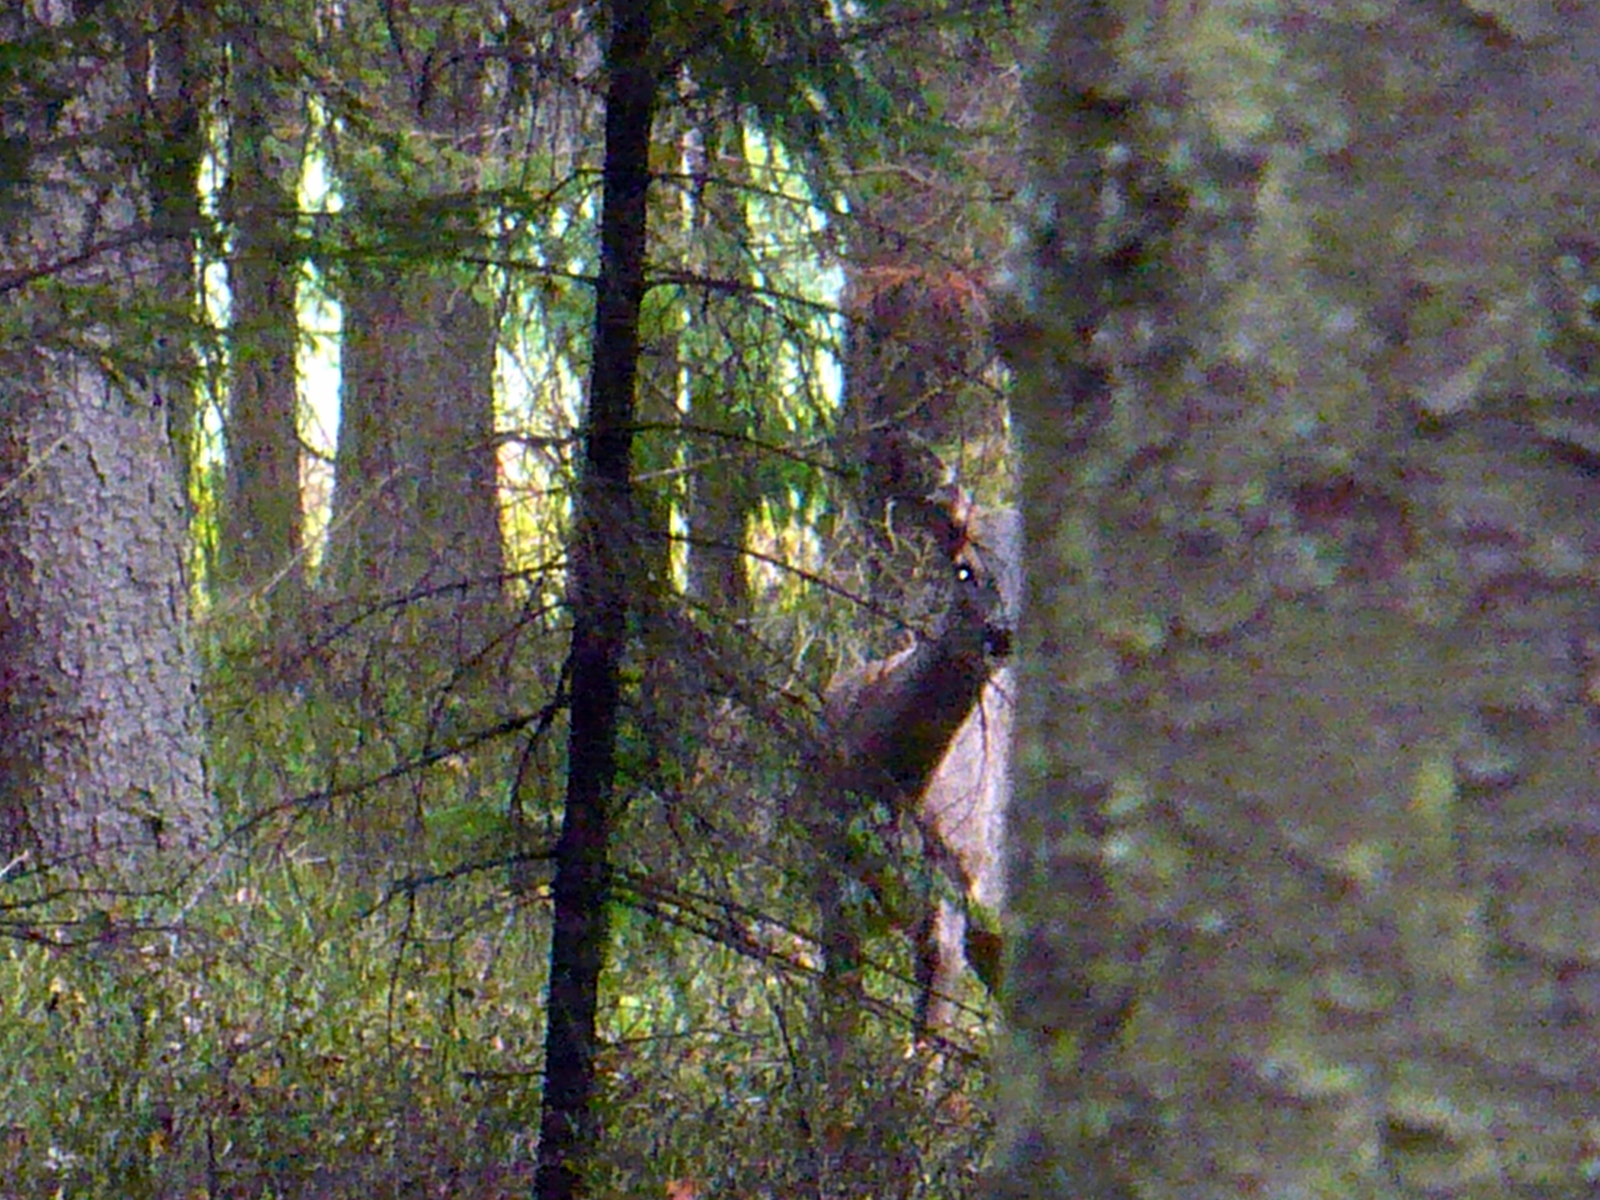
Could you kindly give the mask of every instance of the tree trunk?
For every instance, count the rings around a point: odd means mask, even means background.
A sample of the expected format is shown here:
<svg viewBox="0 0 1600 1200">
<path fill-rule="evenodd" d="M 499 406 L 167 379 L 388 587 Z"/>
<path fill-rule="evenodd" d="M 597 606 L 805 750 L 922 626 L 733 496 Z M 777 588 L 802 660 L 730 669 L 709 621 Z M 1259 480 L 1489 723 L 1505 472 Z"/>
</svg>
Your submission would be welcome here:
<svg viewBox="0 0 1600 1200">
<path fill-rule="evenodd" d="M 231 300 L 231 380 L 226 442 L 226 491 L 219 551 L 220 582 L 224 596 L 257 595 L 276 613 L 295 611 L 303 594 L 302 513 L 299 468 L 297 354 L 297 253 L 294 246 L 294 166 L 283 146 L 295 111 L 269 68 L 280 33 L 272 24 L 243 17 L 233 30 L 234 61 L 230 133 L 230 191 L 234 238 L 229 277 Z"/>
<path fill-rule="evenodd" d="M 129 33 L 122 41 L 91 25 L 64 30 L 67 5 L 38 5 L 0 18 L 0 41 L 47 47 L 36 87 L 12 106 L 0 132 L 27 156 L 26 169 L 12 179 L 0 242 L 4 340 L 0 345 L 0 776 L 0 858 L 25 854 L 84 879 L 155 887 L 157 862 L 200 850 L 213 832 L 202 764 L 196 669 L 187 639 L 184 505 L 168 433 L 167 410 L 193 383 L 183 352 L 193 290 L 183 179 L 193 196 L 194 101 L 174 77 L 174 55 Z M 141 152 L 115 156 L 109 146 L 149 137 Z"/>
<path fill-rule="evenodd" d="M 1600 75 L 1600 14 L 1585 6 L 1506 4 L 1301 7 L 1292 21 L 1224 2 L 1165 7 L 1065 2 L 1034 85 L 1037 194 L 1026 315 L 1012 324 L 1029 566 L 1011 845 L 1012 951 L 1004 1122 L 991 1196 L 1591 1196 L 1600 1081 L 1600 875 L 1594 870 L 1600 606 L 1600 357 L 1594 82 Z"/>
<path fill-rule="evenodd" d="M 454 611 L 473 596 L 497 592 L 502 568 L 492 401 L 494 339 L 491 313 L 461 284 L 437 277 L 429 267 L 397 264 L 359 272 L 346 292 L 341 421 L 330 548 L 332 576 L 343 595 L 367 600 L 416 593 L 417 606 L 426 608 L 425 597 Z"/>
<path fill-rule="evenodd" d="M 569 672 L 571 704 L 567 797 L 556 853 L 543 1104 L 535 1195 L 541 1200 L 565 1200 L 582 1194 L 599 1136 L 593 1110 L 597 1001 L 608 935 L 606 914 L 622 666 L 629 604 L 632 514 L 631 460 L 647 233 L 647 200 L 652 121 L 657 94 L 649 3 L 614 0 L 608 7 L 606 118 L 594 346 L 576 519 L 570 558 L 570 589 L 574 623 Z"/>
<path fill-rule="evenodd" d="M 873 70 L 923 127 L 910 133 L 897 161 L 860 170 L 850 179 L 843 306 L 848 317 L 838 458 L 858 475 L 856 503 L 876 544 L 870 559 L 887 555 L 886 523 L 892 526 L 894 505 L 918 497 L 915 465 L 906 460 L 916 446 L 961 447 L 963 465 L 989 475 L 1010 460 L 1001 394 L 981 381 L 993 361 L 982 273 L 974 264 L 993 262 L 1006 244 L 1008 215 L 998 203 L 986 207 L 974 197 L 974 181 L 997 196 L 1013 192 L 1020 166 L 1012 138 L 983 138 L 978 130 L 1009 127 L 1018 92 L 1003 60 L 986 41 L 981 17 L 969 26 L 932 22 L 879 51 Z M 904 563 L 870 562 L 874 601 L 891 607 L 903 601 Z M 961 146 L 961 165 L 950 163 L 951 144 Z M 962 129 L 958 138 L 937 136 L 951 126 Z"/>
<path fill-rule="evenodd" d="M 405 639 L 426 647 L 426 662 L 459 661 L 481 650 L 499 612 L 504 561 L 499 509 L 494 407 L 496 318 L 477 270 L 449 262 L 452 245 L 464 252 L 482 248 L 481 212 L 453 197 L 476 186 L 476 154 L 491 141 L 482 110 L 485 58 L 477 53 L 476 31 L 457 27 L 464 17 L 446 5 L 412 6 L 407 24 L 373 14 L 358 34 L 369 39 L 382 27 L 388 51 L 377 56 L 391 84 L 386 118 L 412 133 L 407 177 L 401 180 L 355 156 L 340 166 L 349 177 L 353 213 L 373 242 L 371 259 L 352 266 L 346 278 L 340 433 L 329 543 L 329 578 L 337 592 L 353 600 L 409 598 Z"/>
<path fill-rule="evenodd" d="M 748 363 L 736 337 L 725 334 L 733 319 L 721 306 L 713 309 L 719 320 L 701 322 L 701 338 L 716 338 L 720 354 L 706 346 L 699 357 L 706 368 L 692 378 L 690 419 L 697 432 L 688 440 L 695 467 L 689 479 L 688 523 L 688 585 L 690 596 L 733 623 L 749 616 L 751 598 L 744 553 L 748 523 L 760 499 L 754 453 L 735 439 L 751 432 L 752 419 L 736 409 L 756 407 L 749 402 Z M 744 127 L 735 114 L 708 118 L 701 130 L 702 160 L 693 167 L 705 180 L 693 214 L 698 261 L 693 265 L 711 279 L 726 281 L 736 287 L 750 283 L 749 258 L 751 240 L 740 188 L 749 182 L 743 146 Z M 700 433 L 702 428 L 729 434 L 727 441 Z"/>
</svg>

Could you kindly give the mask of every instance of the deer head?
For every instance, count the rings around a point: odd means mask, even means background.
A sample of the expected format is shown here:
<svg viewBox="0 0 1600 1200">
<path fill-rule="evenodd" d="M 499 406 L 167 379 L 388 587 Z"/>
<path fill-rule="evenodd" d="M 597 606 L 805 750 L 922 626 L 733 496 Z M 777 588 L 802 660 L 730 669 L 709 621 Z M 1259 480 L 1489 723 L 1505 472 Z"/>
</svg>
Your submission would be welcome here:
<svg viewBox="0 0 1600 1200">
<path fill-rule="evenodd" d="M 996 573 L 986 564 L 982 550 L 972 537 L 973 505 L 965 491 L 950 483 L 928 500 L 928 526 L 948 563 L 939 585 L 938 616 L 933 631 L 918 636 L 908 649 L 837 677 L 828 689 L 826 715 L 848 786 L 904 810 L 914 807 L 997 664 L 1009 654 L 1012 634 L 1009 614 Z"/>
</svg>

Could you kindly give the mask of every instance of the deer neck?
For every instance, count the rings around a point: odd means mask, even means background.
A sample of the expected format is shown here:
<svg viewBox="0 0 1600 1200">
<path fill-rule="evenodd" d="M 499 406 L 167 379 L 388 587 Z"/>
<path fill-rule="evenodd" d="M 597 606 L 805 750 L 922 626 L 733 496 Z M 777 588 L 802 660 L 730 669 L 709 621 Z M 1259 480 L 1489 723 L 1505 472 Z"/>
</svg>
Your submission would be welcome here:
<svg viewBox="0 0 1600 1200">
<path fill-rule="evenodd" d="M 943 758 L 959 728 L 977 704 L 990 672 L 981 623 L 958 622 L 953 614 L 937 637 L 920 642 L 883 663 L 877 677 L 868 679 L 855 698 L 854 710 L 847 719 L 842 749 L 855 787 L 903 808 L 914 805 Z"/>
</svg>

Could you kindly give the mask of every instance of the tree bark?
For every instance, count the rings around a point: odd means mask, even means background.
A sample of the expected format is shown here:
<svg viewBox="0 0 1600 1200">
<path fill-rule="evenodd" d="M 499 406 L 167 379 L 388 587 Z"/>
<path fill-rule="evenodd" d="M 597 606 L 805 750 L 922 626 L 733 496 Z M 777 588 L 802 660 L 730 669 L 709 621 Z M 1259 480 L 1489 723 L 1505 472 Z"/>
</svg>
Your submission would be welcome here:
<svg viewBox="0 0 1600 1200">
<path fill-rule="evenodd" d="M 1600 618 L 1600 408 L 1594 80 L 1600 72 L 1600 15 L 1585 7 L 1548 4 L 1310 6 L 1289 17 L 1220 1 L 1160 9 L 1108 0 L 1055 5 L 1056 29 L 1033 84 L 1035 183 L 1026 313 L 1010 323 L 1030 567 L 1022 646 L 1010 894 L 1013 935 L 995 1197 L 1584 1196 L 1593 1192 L 1600 994 L 1593 768 L 1600 754 L 1595 627 Z"/>
<path fill-rule="evenodd" d="M 904 475 L 915 446 L 961 447 L 964 463 L 987 474 L 1009 460 L 1002 395 L 981 380 L 994 361 L 982 272 L 973 264 L 994 262 L 1007 242 L 1006 212 L 989 197 L 1014 193 L 1021 168 L 1012 138 L 984 137 L 981 130 L 1009 128 L 1019 101 L 1008 48 L 997 53 L 979 16 L 970 25 L 933 21 L 873 52 L 875 75 L 904 104 L 909 129 L 893 162 L 865 164 L 846 184 L 850 218 L 841 226 L 846 236 L 844 308 L 848 320 L 838 458 L 857 475 L 855 502 L 875 543 L 868 559 L 888 558 L 894 505 L 918 498 L 916 473 Z M 904 562 L 870 562 L 874 602 L 892 607 L 905 601 Z M 939 138 L 935 130 L 964 126 L 959 137 Z M 960 146 L 960 164 L 951 163 L 951 145 Z"/>
<path fill-rule="evenodd" d="M 607 8 L 605 152 L 593 355 L 576 519 L 570 559 L 570 589 L 574 623 L 569 670 L 571 705 L 566 804 L 556 851 L 543 1104 L 535 1195 L 541 1200 L 565 1200 L 582 1195 L 599 1134 L 593 1108 L 598 991 L 608 935 L 606 914 L 623 654 L 628 626 L 632 516 L 631 460 L 646 250 L 650 144 L 657 89 L 649 3 L 615 0 Z"/>
<path fill-rule="evenodd" d="M 188 641 L 184 505 L 166 419 L 174 399 L 193 384 L 184 351 L 193 285 L 183 186 L 192 200 L 194 159 L 180 133 L 194 121 L 193 99 L 172 77 L 174 58 L 133 31 L 111 34 L 112 23 L 69 26 L 69 5 L 35 4 L 0 19 L 0 35 L 11 46 L 49 47 L 32 94 L 9 107 L 1 132 L 28 160 L 11 184 L 0 236 L 0 329 L 0 618 L 0 855 L 10 870 L 19 854 L 87 881 L 154 887 L 161 881 L 153 868 L 202 849 L 214 821 L 204 782 L 196 667 Z M 149 135 L 144 154 L 116 155 L 110 147 Z"/>
<path fill-rule="evenodd" d="M 355 32 L 369 41 L 381 37 L 388 50 L 363 55 L 390 79 L 385 119 L 406 131 L 411 159 L 404 179 L 353 155 L 341 168 L 348 175 L 354 218 L 373 241 L 371 258 L 351 266 L 346 278 L 340 434 L 329 541 L 328 576 L 338 594 L 357 601 L 410 597 L 405 616 L 416 619 L 401 638 L 426 647 L 426 663 L 436 666 L 442 653 L 459 661 L 481 650 L 499 615 L 504 567 L 494 409 L 496 316 L 477 271 L 451 261 L 452 249 L 481 250 L 483 215 L 476 204 L 457 200 L 477 187 L 477 155 L 493 141 L 483 111 L 485 57 L 477 53 L 478 30 L 464 27 L 465 17 L 448 4 L 412 6 L 404 22 L 388 10 Z"/>
<path fill-rule="evenodd" d="M 461 612 L 486 592 L 497 597 L 503 564 L 498 508 L 492 396 L 494 339 L 491 312 L 462 285 L 425 266 L 395 264 L 359 271 L 346 292 L 341 424 L 330 546 L 332 576 L 343 596 L 365 600 L 416 594 L 416 609 Z M 434 645 L 430 651 L 475 649 L 469 638 L 460 644 Z"/>
<path fill-rule="evenodd" d="M 302 598 L 305 575 L 301 554 L 303 526 L 299 469 L 297 350 L 297 253 L 294 246 L 294 164 L 282 146 L 295 115 L 291 100 L 273 78 L 270 66 L 281 32 L 271 22 L 242 16 L 233 31 L 234 60 L 229 152 L 233 253 L 230 265 L 230 392 L 226 442 L 226 492 L 218 557 L 223 595 L 260 595 L 275 613 L 294 612 Z"/>
<path fill-rule="evenodd" d="M 706 302 L 715 319 L 701 322 L 701 337 L 715 339 L 720 358 L 707 348 L 702 357 L 706 367 L 691 380 L 691 422 L 730 435 L 726 441 L 705 436 L 691 437 L 689 444 L 695 467 L 690 477 L 686 519 L 689 529 L 688 594 L 732 623 L 749 616 L 751 597 L 744 552 L 748 523 L 760 500 L 754 453 L 734 439 L 751 431 L 749 392 L 749 366 L 739 342 L 728 332 L 734 318 L 725 308 Z M 708 117 L 699 131 L 701 158 L 694 168 L 704 179 L 693 214 L 697 267 L 709 278 L 728 281 L 736 287 L 749 283 L 750 233 L 740 188 L 749 184 L 749 171 L 743 145 L 744 128 L 736 113 Z"/>
</svg>

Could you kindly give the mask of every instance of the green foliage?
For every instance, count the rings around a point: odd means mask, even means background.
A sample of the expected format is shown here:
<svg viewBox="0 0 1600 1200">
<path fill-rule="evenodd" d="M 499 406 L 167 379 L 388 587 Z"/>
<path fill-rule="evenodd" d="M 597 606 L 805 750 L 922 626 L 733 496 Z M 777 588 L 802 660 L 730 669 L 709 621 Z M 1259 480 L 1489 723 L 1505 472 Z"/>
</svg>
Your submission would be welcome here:
<svg viewBox="0 0 1600 1200">
<path fill-rule="evenodd" d="M 876 153 L 913 130 L 927 131 L 917 140 L 931 149 L 947 144 L 951 127 L 916 116 L 894 79 L 883 73 L 884 63 L 894 57 L 893 45 L 911 28 L 978 28 L 998 15 L 999 9 L 952 4 L 922 5 L 911 21 L 899 7 L 878 1 L 844 10 L 806 0 L 780 0 L 774 3 L 731 6 L 721 3 L 674 4 L 664 34 L 667 57 L 682 55 L 690 75 L 705 92 L 727 98 L 747 111 L 758 127 L 822 177 L 841 161 L 878 157 Z"/>
<path fill-rule="evenodd" d="M 255 11 L 218 11 L 270 50 L 273 81 L 326 116 L 316 154 L 336 145 L 343 204 L 300 215 L 283 259 L 313 264 L 334 294 L 358 270 L 443 274 L 502 313 L 502 432 L 526 441 L 504 490 L 524 609 L 487 651 L 400 665 L 396 647 L 412 635 L 401 598 L 279 626 L 249 599 L 219 598 L 203 623 L 213 782 L 230 834 L 185 897 L 122 902 L 85 914 L 33 909 L 0 955 L 0 1061 L 22 1065 L 0 1081 L 0 1170 L 18 1194 L 316 1196 L 525 1194 L 537 1114 L 548 897 L 540 875 L 561 798 L 565 726 L 559 703 L 562 538 L 582 377 L 590 359 L 598 115 L 581 74 L 592 14 L 574 10 L 570 27 L 514 17 L 499 40 L 537 107 L 552 97 L 525 69 L 572 70 L 572 124 L 560 137 L 491 155 L 414 125 L 408 88 L 439 67 L 432 20 L 392 26 L 356 4 L 338 38 L 316 40 L 308 14 L 282 14 L 268 38 Z M 796 719 L 741 708 L 714 740 L 706 697 L 685 684 L 665 734 L 633 705 L 619 755 L 626 784 L 600 1062 L 609 1169 L 596 1194 L 662 1195 L 669 1180 L 693 1180 L 704 1194 L 791 1195 L 819 1176 L 839 1129 L 874 1127 L 892 1154 L 856 1183 L 886 1197 L 968 1195 L 988 1137 L 982 1061 L 906 1053 L 912 999 L 908 950 L 892 920 L 927 889 L 896 838 L 866 823 L 855 834 L 881 894 L 866 896 L 869 1007 L 855 1051 L 863 1086 L 839 1112 L 820 1083 L 813 914 L 803 908 L 810 851 L 782 808 L 806 769 Z M 828 5 L 673 5 L 661 54 L 687 83 L 665 148 L 715 108 L 737 127 L 701 181 L 658 160 L 657 218 L 679 202 L 699 220 L 717 199 L 721 220 L 656 222 L 648 321 L 680 358 L 636 462 L 678 519 L 690 507 L 694 472 L 720 466 L 735 478 L 750 543 L 775 562 L 758 616 L 734 628 L 717 625 L 714 597 L 693 615 L 736 644 L 732 672 L 795 712 L 839 654 L 819 627 L 857 619 L 856 608 L 816 587 L 817 522 L 835 508 L 823 450 L 835 419 L 839 275 L 825 264 L 840 167 L 900 138 L 942 151 L 952 127 L 874 73 L 897 17 L 874 4 L 843 20 Z M 0 315 L 8 339 L 91 349 L 110 373 L 134 380 L 167 366 L 153 349 L 212 337 L 181 304 L 49 280 L 29 292 L 33 316 Z M 192 125 L 173 125 L 175 159 L 143 155 L 163 126 L 114 130 L 123 159 L 161 168 L 169 205 L 198 145 Z M 198 561 L 215 559 L 226 487 L 214 456 L 191 473 Z M 40 64 L 55 65 L 59 45 L 0 42 L 0 99 Z M 0 145 L 0 210 L 7 199 L 5 154 L 23 162 L 36 146 L 18 137 Z M 650 685 L 652 663 L 634 662 L 627 680 L 630 704 Z M 224 257 L 225 204 L 208 251 Z M 916 21 L 966 21 L 939 7 Z M 68 100 L 34 92 L 49 111 Z"/>
<path fill-rule="evenodd" d="M 528 1132 L 536 1123 L 544 980 L 542 891 L 516 896 L 494 870 L 375 886 L 369 872 L 313 845 L 314 821 L 288 819 L 271 834 L 235 842 L 240 854 L 179 914 L 167 902 L 125 903 L 53 924 L 37 909 L 30 937 L 0 947 L 0 1059 L 15 1065 L 0 1081 L 9 1185 L 19 1194 L 125 1197 L 190 1195 L 359 1197 L 411 1189 L 500 1196 L 526 1188 L 531 1166 Z M 662 1196 L 669 1180 L 693 1179 L 717 1194 L 790 1194 L 818 1168 L 819 1131 L 875 1123 L 907 1177 L 881 1180 L 882 1194 L 940 1197 L 967 1195 L 987 1137 L 981 1071 L 956 1058 L 937 1071 L 926 1056 L 906 1057 L 904 1018 L 870 1021 L 860 1047 L 866 1085 L 853 1112 L 828 1112 L 817 1085 L 804 954 L 774 925 L 758 940 L 692 923 L 686 892 L 639 881 L 619 888 L 603 1028 L 601 1116 L 610 1133 L 597 1195 Z M 461 809 L 438 812 L 433 850 L 450 855 L 486 833 Z"/>
<path fill-rule="evenodd" d="M 10 1181 L 25 1195 L 172 1196 L 220 1182 L 228 1195 L 295 1195 L 319 1181 L 319 1194 L 342 1197 L 410 1175 L 445 1179 L 482 1161 L 514 1162 L 529 1086 L 526 1032 L 536 1028 L 540 966 L 507 949 L 504 920 L 474 919 L 469 895 L 392 907 L 364 917 L 353 907 L 349 881 L 331 861 L 284 857 L 229 873 L 175 927 L 160 913 L 124 912 L 89 944 L 69 949 L 13 942 L 0 960 L 0 988 L 12 1016 L 0 1030 L 0 1054 L 20 1067 L 0 1083 L 0 1111 L 9 1114 L 13 1142 L 23 1148 Z M 462 1161 L 460 1147 L 471 1147 L 476 1161 Z"/>
<path fill-rule="evenodd" d="M 174 925 L 163 907 L 111 913 L 116 975 L 93 953 L 17 944 L 3 976 L 23 1012 L 42 1012 L 54 977 L 80 1013 L 26 1111 L 0 1092 L 0 1112 L 21 1111 L 27 1178 L 103 1195 L 109 1178 L 148 1178 L 150 1195 L 180 1194 L 212 1177 L 243 1195 L 370 1196 L 405 1179 L 496 1196 L 526 1190 L 539 1092 L 548 915 L 547 858 L 560 791 L 560 721 L 535 738 L 529 767 L 515 737 L 429 756 L 474 727 L 450 724 L 437 679 L 386 677 L 376 648 L 358 653 L 360 623 L 312 650 L 261 661 L 256 630 L 234 613 L 211 648 L 214 785 L 227 804 L 234 860 Z M 779 809 L 802 773 L 792 730 L 759 728 L 716 746 L 662 746 L 630 716 L 620 749 L 628 800 L 618 833 L 609 970 L 603 994 L 600 1115 L 609 1132 L 596 1194 L 662 1196 L 669 1181 L 696 1180 L 709 1192 L 789 1194 L 818 1171 L 829 1131 L 875 1121 L 895 1153 L 869 1169 L 884 1172 L 880 1194 L 937 1197 L 969 1195 L 988 1134 L 983 1063 L 959 1049 L 937 1071 L 927 1054 L 906 1056 L 913 997 L 909 951 L 901 932 L 880 921 L 867 930 L 868 1010 L 858 1048 L 865 1087 L 838 1113 L 816 1075 L 814 921 L 802 908 L 809 851 Z M 859 832 L 890 890 L 920 885 L 891 865 L 900 848 L 867 821 Z M 43 1031 L 27 1024 L 0 1053 L 45 1055 Z M 531 776 L 515 821 L 506 795 L 519 771 Z M 517 690 L 542 695 L 552 682 L 522 667 Z M 98 1013 L 147 1012 L 143 1035 Z M 108 1091 L 100 1073 L 132 1071 Z"/>
</svg>

